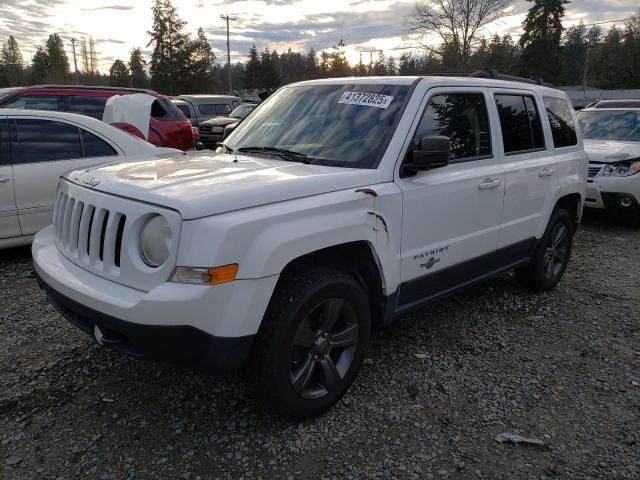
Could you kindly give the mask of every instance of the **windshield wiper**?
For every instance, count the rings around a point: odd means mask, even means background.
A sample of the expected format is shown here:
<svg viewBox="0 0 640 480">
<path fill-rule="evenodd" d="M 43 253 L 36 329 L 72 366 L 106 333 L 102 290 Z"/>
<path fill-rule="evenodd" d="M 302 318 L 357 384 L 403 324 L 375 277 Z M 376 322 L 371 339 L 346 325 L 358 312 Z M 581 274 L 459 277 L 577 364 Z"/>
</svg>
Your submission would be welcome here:
<svg viewBox="0 0 640 480">
<path fill-rule="evenodd" d="M 234 151 L 232 148 L 225 144 L 221 142 L 219 142 L 215 145 L 223 148 L 226 154 L 227 153 L 235 153 L 235 149 Z"/>
<path fill-rule="evenodd" d="M 243 147 L 238 149 L 239 152 L 250 152 L 271 154 L 275 154 L 288 161 L 298 162 L 307 164 L 311 163 L 307 155 L 302 153 L 280 148 L 274 147 L 257 146 L 255 147 Z"/>
</svg>

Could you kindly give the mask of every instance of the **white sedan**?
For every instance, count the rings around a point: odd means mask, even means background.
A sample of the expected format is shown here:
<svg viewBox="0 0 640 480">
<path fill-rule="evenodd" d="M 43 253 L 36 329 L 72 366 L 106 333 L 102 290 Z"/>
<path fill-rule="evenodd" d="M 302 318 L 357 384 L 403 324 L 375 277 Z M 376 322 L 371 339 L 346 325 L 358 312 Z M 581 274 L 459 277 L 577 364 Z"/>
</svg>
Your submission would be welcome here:
<svg viewBox="0 0 640 480">
<path fill-rule="evenodd" d="M 136 137 L 90 117 L 61 112 L 18 110 L 0 110 L 0 248 L 29 244 L 36 232 L 51 224 L 59 179 L 66 172 L 111 162 L 130 161 L 141 156 L 147 159 L 149 155 L 161 158 L 183 154 L 179 150 L 159 148 Z"/>
</svg>

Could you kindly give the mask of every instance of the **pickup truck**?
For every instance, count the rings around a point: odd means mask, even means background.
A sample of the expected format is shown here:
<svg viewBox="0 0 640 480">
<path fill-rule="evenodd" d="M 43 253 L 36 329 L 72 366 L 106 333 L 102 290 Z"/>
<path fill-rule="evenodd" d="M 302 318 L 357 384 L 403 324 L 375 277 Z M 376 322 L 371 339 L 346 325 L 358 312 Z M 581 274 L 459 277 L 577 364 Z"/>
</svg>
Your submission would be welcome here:
<svg viewBox="0 0 640 480">
<path fill-rule="evenodd" d="M 38 233 L 31 248 L 38 281 L 57 310 L 104 346 L 138 357 L 199 364 L 216 371 L 241 368 L 257 396 L 282 415 L 298 419 L 319 415 L 344 396 L 360 369 L 372 329 L 383 327 L 403 315 L 460 289 L 513 269 L 517 280 L 534 291 L 550 290 L 559 282 L 569 262 L 573 235 L 582 215 L 587 177 L 587 158 L 569 99 L 562 91 L 529 82 L 467 77 L 373 77 L 316 80 L 281 87 L 227 137 L 216 155 L 120 163 L 74 172 L 61 179 L 53 225 Z"/>
</svg>

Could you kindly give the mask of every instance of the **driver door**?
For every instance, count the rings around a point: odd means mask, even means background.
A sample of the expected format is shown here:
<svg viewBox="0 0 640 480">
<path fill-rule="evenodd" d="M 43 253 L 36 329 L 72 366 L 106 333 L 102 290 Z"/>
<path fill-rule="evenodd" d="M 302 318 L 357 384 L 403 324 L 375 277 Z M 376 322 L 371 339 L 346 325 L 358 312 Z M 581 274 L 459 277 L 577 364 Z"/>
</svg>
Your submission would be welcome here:
<svg viewBox="0 0 640 480">
<path fill-rule="evenodd" d="M 448 166 L 401 175 L 397 182 L 402 191 L 403 201 L 401 286 L 398 302 L 399 309 L 408 308 L 469 282 L 489 272 L 493 267 L 499 237 L 506 176 L 503 168 L 493 149 L 495 128 L 491 128 L 489 94 L 483 89 L 438 88 L 430 90 L 405 162 L 411 162 L 412 149 L 417 147 L 423 137 L 441 135 L 450 137 L 451 161 Z"/>
</svg>

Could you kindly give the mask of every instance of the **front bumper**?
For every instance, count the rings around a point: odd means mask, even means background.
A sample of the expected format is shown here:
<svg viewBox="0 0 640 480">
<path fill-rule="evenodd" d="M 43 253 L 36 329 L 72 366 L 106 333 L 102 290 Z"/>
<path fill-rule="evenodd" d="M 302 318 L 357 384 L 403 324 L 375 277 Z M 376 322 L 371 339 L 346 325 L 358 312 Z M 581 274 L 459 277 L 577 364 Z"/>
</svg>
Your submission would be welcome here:
<svg viewBox="0 0 640 480">
<path fill-rule="evenodd" d="M 640 198 L 640 177 L 632 176 L 631 177 L 613 178 L 609 177 L 603 178 L 593 178 L 588 180 L 586 191 L 585 207 L 604 209 L 622 214 L 634 214 L 640 210 L 639 204 Z"/>
<path fill-rule="evenodd" d="M 53 227 L 49 227 L 36 235 L 32 247 L 34 269 L 52 304 L 68 319 L 93 335 L 94 324 L 102 327 L 117 340 L 126 340 L 104 345 L 140 357 L 195 362 L 202 361 L 218 370 L 234 368 L 242 363 L 258 330 L 277 280 L 277 276 L 236 281 L 216 286 L 163 283 L 148 292 L 125 286 L 98 276 L 78 266 L 61 254 L 55 243 Z"/>
<path fill-rule="evenodd" d="M 206 133 L 200 132 L 200 140 L 204 145 L 207 148 L 211 149 L 215 149 L 217 143 L 223 140 L 224 133 Z"/>
<path fill-rule="evenodd" d="M 141 359 L 171 361 L 192 365 L 216 372 L 237 369 L 241 367 L 250 350 L 254 336 L 232 338 L 216 337 L 189 326 L 158 326 L 144 325 L 123 321 L 87 307 L 59 293 L 37 276 L 38 283 L 46 294 L 48 300 L 60 314 L 72 323 L 96 339 L 100 345 Z"/>
</svg>

